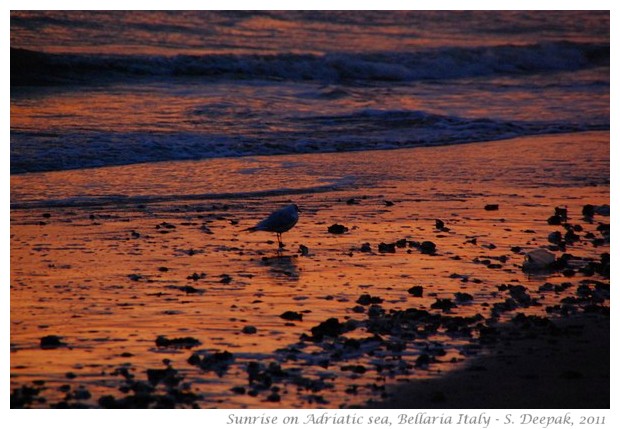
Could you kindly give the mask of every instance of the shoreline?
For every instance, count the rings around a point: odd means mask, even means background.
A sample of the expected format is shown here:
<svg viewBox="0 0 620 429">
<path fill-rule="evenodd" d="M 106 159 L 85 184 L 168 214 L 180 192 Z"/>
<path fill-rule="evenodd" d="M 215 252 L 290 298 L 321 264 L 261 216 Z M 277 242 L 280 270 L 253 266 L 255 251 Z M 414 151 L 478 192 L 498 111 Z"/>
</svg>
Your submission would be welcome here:
<svg viewBox="0 0 620 429">
<path fill-rule="evenodd" d="M 581 133 L 515 139 L 510 144 L 495 142 L 417 150 L 290 156 L 235 160 L 159 164 L 12 177 L 11 189 L 17 200 L 37 200 L 42 204 L 11 210 L 11 389 L 32 386 L 38 397 L 25 396 L 26 406 L 112 407 L 145 405 L 120 394 L 151 385 L 150 406 L 268 408 L 343 408 L 365 406 L 404 378 L 423 380 L 437 371 L 448 377 L 478 350 L 480 333 L 501 326 L 517 314 L 552 318 L 544 309 L 558 307 L 582 311 L 590 304 L 609 305 L 609 279 L 591 270 L 609 250 L 609 210 L 588 219 L 581 216 L 584 205 L 609 206 L 609 133 Z M 279 206 L 296 202 L 302 211 L 298 224 L 284 236 L 284 256 L 277 253 L 273 234 L 243 232 Z M 543 277 L 526 275 L 521 268 L 527 251 L 543 247 L 559 256 L 566 252 L 575 256 L 571 270 L 555 270 Z M 348 186 L 298 194 L 262 193 L 265 189 L 311 188 L 345 180 Z M 174 386 L 163 386 L 158 376 L 190 386 L 175 404 L 163 402 Z M 48 207 L 44 202 L 77 200 L 89 202 L 68 207 Z M 568 217 L 558 225 L 547 222 L 559 206 Z M 183 195 L 227 195 L 230 199 L 183 199 Z M 446 386 L 442 406 L 455 400 Z M 557 243 L 569 230 L 574 234 L 571 242 Z M 116 201 L 104 206 L 90 203 L 109 199 Z M 528 348 L 514 345 L 516 355 Z M 492 376 L 489 389 L 498 389 Z"/>
</svg>

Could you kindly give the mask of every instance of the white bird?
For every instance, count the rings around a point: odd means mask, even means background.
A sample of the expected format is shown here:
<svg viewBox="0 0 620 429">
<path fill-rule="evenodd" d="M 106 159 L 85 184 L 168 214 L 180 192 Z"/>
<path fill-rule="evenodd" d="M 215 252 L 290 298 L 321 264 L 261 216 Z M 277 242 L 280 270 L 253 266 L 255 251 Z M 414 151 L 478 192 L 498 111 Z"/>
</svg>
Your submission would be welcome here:
<svg viewBox="0 0 620 429">
<path fill-rule="evenodd" d="M 283 249 L 284 245 L 281 240 L 281 235 L 295 226 L 298 221 L 300 210 L 296 204 L 292 204 L 277 210 L 272 213 L 266 218 L 252 227 L 245 230 L 252 232 L 261 231 L 276 232 L 279 245 L 279 249 Z"/>
</svg>

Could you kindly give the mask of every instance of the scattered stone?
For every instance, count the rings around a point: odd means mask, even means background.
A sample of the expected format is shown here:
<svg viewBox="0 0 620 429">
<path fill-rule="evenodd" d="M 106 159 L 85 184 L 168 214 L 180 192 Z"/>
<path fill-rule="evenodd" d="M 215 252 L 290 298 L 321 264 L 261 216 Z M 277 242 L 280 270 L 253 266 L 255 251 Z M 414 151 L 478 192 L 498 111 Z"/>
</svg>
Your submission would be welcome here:
<svg viewBox="0 0 620 429">
<path fill-rule="evenodd" d="M 220 280 L 219 282 L 223 284 L 227 284 L 231 283 L 232 279 L 232 278 L 230 275 L 226 274 L 221 274 L 220 276 Z"/>
<path fill-rule="evenodd" d="M 585 204 L 582 209 L 582 213 L 585 218 L 592 218 L 595 214 L 595 208 L 594 206 L 590 204 Z"/>
<path fill-rule="evenodd" d="M 40 347 L 43 349 L 52 349 L 60 347 L 64 347 L 68 345 L 60 340 L 62 337 L 55 335 L 48 335 L 43 337 L 40 340 Z"/>
<path fill-rule="evenodd" d="M 388 244 L 381 242 L 378 246 L 378 251 L 381 253 L 395 253 L 396 246 L 395 243 L 386 243 Z"/>
<path fill-rule="evenodd" d="M 334 224 L 329 227 L 328 228 L 328 232 L 334 234 L 343 234 L 348 231 L 348 228 L 340 224 Z"/>
<path fill-rule="evenodd" d="M 567 216 L 568 211 L 567 207 L 555 207 L 555 216 L 557 216 L 564 222 L 566 222 L 568 219 L 568 214 Z"/>
<path fill-rule="evenodd" d="M 357 199 L 351 198 L 345 202 L 347 203 L 345 204 L 350 205 L 355 205 L 359 204 L 359 201 L 355 200 Z"/>
<path fill-rule="evenodd" d="M 370 295 L 371 294 L 363 294 L 357 299 L 356 303 L 365 306 L 372 304 L 379 304 L 383 302 L 383 299 L 379 297 L 375 297 Z"/>
<path fill-rule="evenodd" d="M 559 231 L 554 231 L 548 235 L 548 241 L 555 244 L 560 244 L 562 241 L 562 233 Z"/>
<path fill-rule="evenodd" d="M 188 276 L 187 277 L 188 280 L 193 280 L 195 281 L 206 278 L 206 273 L 203 272 L 199 274 L 195 272 L 192 275 Z"/>
<path fill-rule="evenodd" d="M 532 272 L 548 270 L 552 268 L 556 260 L 555 255 L 547 250 L 542 248 L 538 248 L 540 249 L 535 249 L 529 252 L 525 255 L 525 259 L 521 269 L 525 272 Z"/>
<path fill-rule="evenodd" d="M 366 242 L 367 243 L 362 244 L 360 251 L 363 252 L 367 253 L 372 252 L 372 250 L 370 244 Z"/>
<path fill-rule="evenodd" d="M 499 205 L 497 204 L 487 204 L 486 206 L 485 204 L 484 210 L 489 211 L 495 211 L 499 210 Z"/>
<path fill-rule="evenodd" d="M 427 254 L 431 255 L 435 253 L 436 249 L 436 244 L 431 241 L 423 241 L 420 246 L 420 250 L 423 254 Z"/>
<path fill-rule="evenodd" d="M 311 328 L 312 337 L 308 338 L 313 341 L 321 341 L 325 337 L 337 337 L 342 334 L 345 330 L 344 324 L 340 322 L 337 318 L 329 318 L 315 327 Z"/>
<path fill-rule="evenodd" d="M 469 302 L 473 301 L 474 297 L 470 294 L 468 293 L 458 292 L 457 292 L 453 295 L 455 295 L 455 298 L 458 303 L 462 303 Z"/>
<path fill-rule="evenodd" d="M 412 295 L 414 297 L 422 297 L 423 295 L 423 287 L 418 285 L 419 286 L 414 286 L 408 289 L 408 293 Z"/>
<path fill-rule="evenodd" d="M 300 243 L 298 253 L 302 254 L 300 255 L 303 256 L 308 256 L 309 252 L 309 248 L 306 246 Z"/>
<path fill-rule="evenodd" d="M 230 365 L 234 362 L 235 358 L 234 355 L 227 351 L 219 352 L 202 356 L 197 352 L 192 354 L 188 360 L 188 364 L 200 367 L 203 370 L 208 372 L 213 371 L 221 377 L 226 373 Z"/>
<path fill-rule="evenodd" d="M 435 309 L 440 309 L 443 311 L 447 311 L 451 309 L 456 307 L 456 304 L 451 300 L 447 298 L 443 298 L 441 299 L 437 298 L 435 303 L 431 304 L 430 308 Z"/>
<path fill-rule="evenodd" d="M 157 347 L 166 348 L 184 348 L 188 349 L 202 344 L 200 341 L 192 337 L 187 337 L 175 338 L 169 339 L 162 335 L 157 337 L 155 342 Z"/>
<path fill-rule="evenodd" d="M 389 207 L 394 205 L 394 203 L 393 202 L 388 200 L 384 200 L 384 203 L 386 207 Z"/>
<path fill-rule="evenodd" d="M 160 383 L 165 384 L 169 386 L 177 386 L 182 379 L 183 378 L 178 375 L 178 371 L 170 367 L 163 369 L 147 369 L 147 378 L 150 384 L 154 386 Z"/>
<path fill-rule="evenodd" d="M 445 228 L 445 224 L 442 220 L 436 219 L 435 222 L 435 228 L 439 230 L 443 230 L 444 226 Z"/>
<path fill-rule="evenodd" d="M 279 317 L 285 320 L 294 321 L 302 321 L 303 317 L 301 313 L 293 311 L 286 311 L 279 316 Z"/>
<path fill-rule="evenodd" d="M 547 219 L 547 223 L 550 225 L 561 225 L 563 221 L 561 217 L 556 215 L 553 215 Z"/>
<path fill-rule="evenodd" d="M 242 328 L 242 333 L 247 334 L 256 334 L 257 332 L 257 328 L 253 326 L 246 326 Z"/>
</svg>

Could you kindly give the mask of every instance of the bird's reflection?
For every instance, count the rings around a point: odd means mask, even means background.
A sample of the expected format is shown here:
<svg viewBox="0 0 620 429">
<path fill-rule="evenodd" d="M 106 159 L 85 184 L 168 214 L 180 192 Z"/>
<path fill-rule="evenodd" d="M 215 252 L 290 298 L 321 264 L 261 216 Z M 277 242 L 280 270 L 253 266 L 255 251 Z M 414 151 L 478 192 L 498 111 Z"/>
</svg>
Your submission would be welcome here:
<svg viewBox="0 0 620 429">
<path fill-rule="evenodd" d="M 268 267 L 268 274 L 278 280 L 293 281 L 299 280 L 300 273 L 297 265 L 298 255 L 278 256 L 270 257 L 264 256 L 260 261 L 261 265 Z"/>
</svg>

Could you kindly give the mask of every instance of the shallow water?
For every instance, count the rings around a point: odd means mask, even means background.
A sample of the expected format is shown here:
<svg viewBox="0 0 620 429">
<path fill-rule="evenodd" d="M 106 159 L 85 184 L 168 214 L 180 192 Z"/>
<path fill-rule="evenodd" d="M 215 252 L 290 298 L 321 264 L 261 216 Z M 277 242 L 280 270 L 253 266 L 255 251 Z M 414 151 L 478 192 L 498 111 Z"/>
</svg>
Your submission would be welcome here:
<svg viewBox="0 0 620 429">
<path fill-rule="evenodd" d="M 151 162 L 257 155 L 333 152 L 443 145 L 496 140 L 523 136 L 609 129 L 609 11 L 512 11 L 308 12 L 217 12 L 11 11 L 11 172 L 15 174 Z"/>
<path fill-rule="evenodd" d="M 409 338 L 387 333 L 375 337 L 368 324 L 371 312 L 415 309 L 445 316 L 492 316 L 493 305 L 505 301 L 509 292 L 497 288 L 500 284 L 524 285 L 534 302 L 500 314 L 488 324 L 500 323 L 519 312 L 541 316 L 576 289 L 584 274 L 566 277 L 559 271 L 531 277 L 520 270 L 526 250 L 551 246 L 546 235 L 563 227 L 546 224 L 555 207 L 567 206 L 570 223 L 583 225 L 582 239 L 565 250 L 575 256 L 596 259 L 609 249 L 609 242 L 585 239 L 587 231 L 603 239 L 596 227 L 610 218 L 597 215 L 590 224 L 580 216 L 584 204 L 609 205 L 609 133 L 596 132 L 525 138 L 450 147 L 171 162 L 11 176 L 11 389 L 41 379 L 46 407 L 67 397 L 61 386 L 68 385 L 71 393 L 83 385 L 93 397 L 66 402 L 94 405 L 103 394 L 119 396 L 124 380 L 118 369 L 127 368 L 139 380 L 146 380 L 146 369 L 165 368 L 164 358 L 185 377 L 189 390 L 203 396 L 195 403 L 201 407 L 351 407 L 381 397 L 384 387 L 399 380 L 435 376 L 455 368 L 481 350 L 478 328 L 463 336 L 443 328 Z M 293 201 L 302 209 L 300 223 L 283 237 L 287 248 L 278 256 L 271 234 L 242 232 L 275 208 Z M 248 384 L 248 363 L 278 362 L 288 374 L 263 390 Z M 187 362 L 196 350 L 233 353 L 234 360 L 220 375 Z M 339 340 L 313 341 L 299 338 L 331 316 L 349 324 Z M 193 337 L 202 343 L 191 350 L 156 346 L 155 339 L 162 334 L 168 338 Z M 455 298 L 456 291 L 470 293 L 474 299 L 445 312 L 430 307 L 440 298 Z M 44 349 L 38 345 L 44 335 L 60 335 L 68 347 Z M 435 255 L 423 254 L 408 242 L 431 240 L 438 246 Z M 573 283 L 565 292 L 540 292 L 539 287 L 544 283 Z M 378 244 L 406 240 L 394 253 L 378 252 Z M 384 300 L 376 307 L 355 303 L 365 293 Z M 326 229 L 336 222 L 350 228 L 344 235 L 329 234 Z M 304 320 L 288 321 L 278 317 L 286 311 L 300 312 Z M 414 365 L 423 353 L 435 357 L 428 368 Z M 413 297 L 407 290 L 416 284 L 424 287 L 423 297 Z M 434 219 L 442 219 L 449 231 L 437 231 Z M 487 204 L 499 204 L 499 211 L 484 210 Z M 297 253 L 301 244 L 309 248 L 307 256 Z M 246 326 L 256 327 L 256 334 L 241 332 Z M 371 252 L 359 251 L 364 242 L 370 244 Z M 588 259 L 572 261 L 577 270 Z"/>
</svg>

